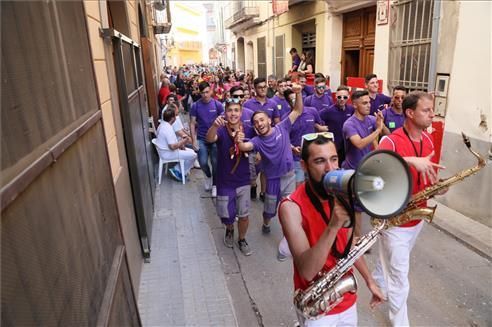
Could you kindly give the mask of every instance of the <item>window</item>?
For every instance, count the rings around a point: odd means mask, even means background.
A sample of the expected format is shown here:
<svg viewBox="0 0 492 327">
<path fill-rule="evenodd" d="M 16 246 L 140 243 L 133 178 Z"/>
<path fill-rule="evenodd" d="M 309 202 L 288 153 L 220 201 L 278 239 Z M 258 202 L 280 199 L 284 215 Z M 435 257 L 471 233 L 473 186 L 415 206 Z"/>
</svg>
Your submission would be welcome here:
<svg viewBox="0 0 492 327">
<path fill-rule="evenodd" d="M 391 88 L 397 85 L 401 85 L 411 90 L 422 90 L 427 91 L 429 80 L 429 70 L 431 50 L 432 23 L 433 9 L 434 1 L 422 0 L 398 0 L 392 6 L 392 12 L 396 15 L 393 19 L 394 22 L 390 29 L 389 77 L 389 85 Z"/>
<path fill-rule="evenodd" d="M 278 77 L 283 77 L 284 75 L 284 59 L 285 61 L 284 54 L 285 50 L 284 49 L 284 40 L 285 36 L 283 34 L 279 36 L 276 36 L 275 41 L 275 75 Z"/>
<path fill-rule="evenodd" d="M 267 73 L 266 72 L 266 37 L 262 37 L 257 39 L 257 43 L 258 71 L 258 77 L 262 77 L 266 78 Z"/>
</svg>

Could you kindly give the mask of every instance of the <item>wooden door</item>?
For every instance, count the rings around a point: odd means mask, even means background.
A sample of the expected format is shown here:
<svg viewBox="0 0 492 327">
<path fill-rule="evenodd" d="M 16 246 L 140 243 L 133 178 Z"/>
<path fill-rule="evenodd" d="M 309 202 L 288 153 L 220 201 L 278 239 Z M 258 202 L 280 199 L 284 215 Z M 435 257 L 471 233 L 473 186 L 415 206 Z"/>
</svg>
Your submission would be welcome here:
<svg viewBox="0 0 492 327">
<path fill-rule="evenodd" d="M 347 77 L 362 77 L 372 72 L 373 68 L 374 58 L 375 29 L 376 13 L 376 7 L 369 7 L 344 14 L 343 21 L 342 61 L 341 80 L 345 83 Z"/>
</svg>

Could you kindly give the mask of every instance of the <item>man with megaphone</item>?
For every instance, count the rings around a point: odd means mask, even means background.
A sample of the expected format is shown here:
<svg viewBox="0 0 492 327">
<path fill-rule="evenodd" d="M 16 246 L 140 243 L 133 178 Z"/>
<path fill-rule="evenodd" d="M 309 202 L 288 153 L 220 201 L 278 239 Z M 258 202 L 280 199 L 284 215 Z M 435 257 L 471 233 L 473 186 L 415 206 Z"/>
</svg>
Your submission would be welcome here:
<svg viewBox="0 0 492 327">
<path fill-rule="evenodd" d="M 353 233 L 351 227 L 344 227 L 354 222 L 345 208 L 326 191 L 325 182 L 329 173 L 338 170 L 338 157 L 332 134 L 327 132 L 307 134 L 303 136 L 301 147 L 301 164 L 307 176 L 307 180 L 302 184 L 286 199 L 281 204 L 279 208 L 279 216 L 283 231 L 293 257 L 294 267 L 294 284 L 296 290 L 305 290 L 321 271 L 328 271 L 336 265 L 337 260 L 347 254 L 350 247 Z M 346 292 L 338 304 L 329 310 L 318 320 L 305 320 L 299 316 L 302 326 L 335 326 L 339 325 L 348 326 L 357 326 L 356 293 Z M 364 279 L 372 295 L 370 304 L 372 308 L 384 300 L 383 295 L 370 274 L 362 255 L 354 264 Z"/>
</svg>

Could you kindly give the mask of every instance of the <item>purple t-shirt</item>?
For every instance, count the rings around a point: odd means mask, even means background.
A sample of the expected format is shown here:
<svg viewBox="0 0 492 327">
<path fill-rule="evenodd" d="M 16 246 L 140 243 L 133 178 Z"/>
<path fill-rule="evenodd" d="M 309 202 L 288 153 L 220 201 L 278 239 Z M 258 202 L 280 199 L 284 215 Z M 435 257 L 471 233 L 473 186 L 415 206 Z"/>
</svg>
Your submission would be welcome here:
<svg viewBox="0 0 492 327">
<path fill-rule="evenodd" d="M 317 121 L 316 115 L 320 116 L 317 113 L 316 109 L 307 107 L 303 110 L 302 114 L 298 117 L 292 126 L 290 133 L 290 138 L 292 146 L 300 146 L 302 141 L 302 136 L 306 134 L 313 133 L 316 131 L 314 126 Z M 294 161 L 300 161 L 300 156 L 292 154 Z"/>
<path fill-rule="evenodd" d="M 313 94 L 305 98 L 304 103 L 304 105 L 315 108 L 319 111 L 323 110 L 322 109 L 330 107 L 333 103 L 331 95 L 331 93 L 326 92 L 320 97 L 319 97 L 315 94 Z"/>
<path fill-rule="evenodd" d="M 389 129 L 391 134 L 395 129 L 396 129 L 403 126 L 403 124 L 405 120 L 405 116 L 403 113 L 399 114 L 391 107 L 390 107 L 382 111 L 383 114 L 385 126 Z"/>
<path fill-rule="evenodd" d="M 342 164 L 342 168 L 347 169 L 355 169 L 358 165 L 360 161 L 365 155 L 371 151 L 372 143 L 368 144 L 364 149 L 359 149 L 355 146 L 352 143 L 349 139 L 352 136 L 358 134 L 361 138 L 365 138 L 376 130 L 376 118 L 373 116 L 366 116 L 363 121 L 359 120 L 354 114 L 351 117 L 347 119 L 343 126 L 343 136 L 345 143 L 346 156 L 345 160 Z"/>
<path fill-rule="evenodd" d="M 261 104 L 256 98 L 252 98 L 247 101 L 243 104 L 243 107 L 251 110 L 254 112 L 261 110 L 267 113 L 273 124 L 273 122 L 274 118 L 279 117 L 279 112 L 277 109 L 277 104 L 271 99 L 267 99 L 265 103 Z"/>
<path fill-rule="evenodd" d="M 314 94 L 314 87 L 310 85 L 305 85 L 303 89 L 302 90 L 302 96 L 303 100 L 304 98 L 313 94 Z"/>
<path fill-rule="evenodd" d="M 236 156 L 231 159 L 230 149 L 234 146 L 233 140 L 228 133 L 226 127 L 222 126 L 217 131 L 217 188 L 227 187 L 230 188 L 236 188 L 250 184 L 250 179 L 249 162 L 248 158 L 243 155 L 240 157 L 240 161 L 236 169 L 232 175 L 231 172 L 237 160 Z M 253 135 L 252 129 L 244 125 L 243 126 L 243 130 L 246 138 L 251 138 Z"/>
<path fill-rule="evenodd" d="M 241 118 L 240 118 L 244 125 L 245 125 L 249 128 L 253 128 L 252 127 L 251 119 L 254 112 L 252 110 L 243 107 L 242 112 Z"/>
<path fill-rule="evenodd" d="M 281 98 L 276 95 L 271 99 L 276 103 L 277 111 L 278 109 L 280 119 L 282 120 L 287 116 L 288 116 L 291 110 L 289 105 L 286 99 L 285 98 Z"/>
<path fill-rule="evenodd" d="M 379 110 L 383 110 L 385 104 L 389 105 L 391 102 L 391 98 L 383 94 L 379 93 L 378 93 L 374 99 L 370 98 L 371 109 L 370 110 L 370 115 L 372 116 Z"/>
<path fill-rule="evenodd" d="M 292 67 L 296 66 L 298 67 L 294 70 L 297 71 L 301 62 L 301 60 L 299 56 L 299 55 L 296 54 L 293 59 L 292 66 Z"/>
<path fill-rule="evenodd" d="M 336 148 L 339 150 L 343 147 L 343 136 L 342 129 L 345 122 L 348 118 L 352 116 L 354 112 L 354 108 L 350 105 L 345 105 L 345 110 L 341 110 L 335 103 L 334 105 L 322 110 L 319 114 L 321 118 L 328 127 L 329 131 L 334 134 Z"/>
<path fill-rule="evenodd" d="M 209 103 L 205 103 L 200 99 L 192 105 L 190 112 L 190 117 L 195 117 L 198 125 L 198 129 L 197 138 L 201 139 L 205 139 L 208 130 L 213 123 L 216 118 L 221 115 L 224 111 L 223 105 L 219 101 L 212 99 Z"/>
<path fill-rule="evenodd" d="M 272 128 L 272 133 L 267 136 L 257 136 L 252 138 L 251 141 L 254 146 L 253 150 L 259 152 L 261 155 L 262 159 L 261 163 L 263 171 L 268 179 L 279 178 L 293 169 L 293 157 L 291 149 L 291 144 L 289 135 L 292 127 L 290 119 L 285 119 Z"/>
</svg>

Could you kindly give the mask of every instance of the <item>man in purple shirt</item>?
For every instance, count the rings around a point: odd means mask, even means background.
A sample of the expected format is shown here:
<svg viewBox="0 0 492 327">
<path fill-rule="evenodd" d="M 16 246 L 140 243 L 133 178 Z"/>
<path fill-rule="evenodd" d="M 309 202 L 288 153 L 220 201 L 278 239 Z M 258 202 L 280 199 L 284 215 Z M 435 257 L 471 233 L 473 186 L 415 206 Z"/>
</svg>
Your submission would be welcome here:
<svg viewBox="0 0 492 327">
<path fill-rule="evenodd" d="M 381 93 L 378 93 L 378 80 L 376 74 L 368 74 L 365 78 L 365 83 L 370 99 L 370 107 L 371 105 L 370 115 L 374 115 L 378 110 L 382 111 L 384 109 L 388 107 L 391 102 L 391 98 Z"/>
<path fill-rule="evenodd" d="M 352 103 L 355 110 L 353 115 L 345 121 L 342 130 L 345 144 L 346 156 L 342 166 L 343 169 L 356 169 L 361 159 L 373 149 L 377 149 L 377 142 L 378 138 L 382 132 L 383 126 L 383 116 L 379 110 L 375 116 L 370 116 L 370 100 L 368 92 L 364 91 L 356 91 L 352 93 Z M 356 236 L 360 236 L 360 220 L 362 209 L 356 205 L 355 209 L 356 213 L 356 225 L 354 230 Z"/>
<path fill-rule="evenodd" d="M 405 120 L 405 116 L 403 112 L 402 106 L 403 100 L 406 95 L 406 88 L 402 86 L 395 86 L 393 90 L 392 106 L 383 110 L 384 123 L 383 132 L 386 136 L 391 133 L 398 128 L 403 126 Z"/>
<path fill-rule="evenodd" d="M 287 117 L 291 110 L 290 109 L 289 104 L 284 96 L 284 91 L 287 90 L 287 86 L 286 81 L 285 79 L 278 79 L 277 82 L 277 92 L 276 94 L 272 99 L 276 104 L 277 109 L 279 113 L 280 120 L 282 120 L 286 117 Z"/>
<path fill-rule="evenodd" d="M 301 90 L 301 85 L 293 85 L 292 89 L 296 95 L 296 101 L 293 109 L 287 118 L 274 127 L 271 126 L 271 120 L 265 112 L 261 111 L 256 111 L 252 118 L 255 130 L 258 136 L 252 138 L 250 141 L 244 142 L 244 133 L 238 133 L 237 140 L 241 151 L 248 151 L 256 150 L 261 154 L 262 160 L 262 167 L 267 179 L 267 185 L 264 204 L 262 233 L 266 234 L 270 233 L 270 221 L 276 214 L 277 206 L 280 198 L 292 193 L 295 188 L 295 180 L 293 159 L 290 139 L 289 135 L 293 124 L 302 113 L 303 109 Z"/>
<path fill-rule="evenodd" d="M 327 87 L 326 86 L 326 81 L 324 77 L 319 77 L 315 79 L 315 93 L 311 95 L 306 97 L 304 101 L 305 106 L 314 107 L 319 111 L 323 110 L 322 109 L 330 107 L 333 103 L 332 101 L 331 92 L 326 92 Z"/>
<path fill-rule="evenodd" d="M 279 113 L 277 109 L 276 103 L 272 100 L 266 97 L 266 92 L 267 86 L 266 82 L 264 78 L 256 78 L 253 82 L 256 93 L 256 96 L 245 102 L 243 105 L 244 108 L 247 108 L 255 112 L 261 110 L 267 113 L 269 117 L 273 124 L 278 123 L 280 119 Z"/>
<path fill-rule="evenodd" d="M 291 72 L 296 72 L 301 62 L 301 60 L 297 52 L 297 49 L 295 48 L 291 48 L 291 49 L 289 52 L 292 58 L 292 63 Z"/>
<path fill-rule="evenodd" d="M 199 90 L 201 94 L 201 98 L 192 105 L 190 112 L 190 130 L 192 138 L 193 146 L 196 150 L 198 147 L 198 158 L 200 166 L 206 177 L 205 184 L 205 188 L 207 191 L 212 190 L 212 197 L 216 197 L 216 183 L 215 179 L 217 163 L 216 158 L 217 148 L 215 144 L 206 142 L 206 135 L 208 130 L 218 116 L 222 114 L 224 110 L 222 104 L 218 101 L 213 99 L 211 89 L 208 82 L 203 81 L 199 85 Z M 210 169 L 209 158 L 212 166 L 212 172 Z M 196 132 L 195 127 L 198 122 L 198 129 Z"/>
<path fill-rule="evenodd" d="M 317 132 L 324 132 L 329 131 L 327 127 L 322 125 L 322 121 L 316 109 L 311 107 L 304 107 L 302 113 L 292 125 L 290 133 L 291 146 L 294 162 L 294 170 L 296 178 L 296 188 L 305 180 L 304 172 L 301 166 L 300 161 L 302 136 L 306 134 Z M 296 101 L 296 95 L 293 91 L 288 89 L 284 93 L 285 98 L 289 101 L 290 110 L 294 108 Z"/>
<path fill-rule="evenodd" d="M 252 253 L 245 238 L 249 223 L 250 193 L 250 185 L 249 162 L 247 154 L 240 151 L 238 146 L 235 141 L 236 133 L 242 132 L 246 137 L 251 138 L 254 134 L 253 129 L 243 124 L 241 120 L 242 114 L 242 107 L 239 98 L 230 97 L 226 102 L 225 116 L 220 116 L 216 118 L 213 124 L 209 129 L 206 138 L 207 142 L 217 144 L 217 194 L 216 205 L 217 213 L 223 223 L 226 227 L 224 238 L 224 243 L 227 247 L 232 248 L 234 241 L 234 222 L 238 216 L 238 246 L 240 250 L 244 255 L 248 256 Z"/>
<path fill-rule="evenodd" d="M 303 74 L 299 74 L 299 83 L 302 87 L 302 94 L 303 100 L 308 96 L 314 94 L 314 87 L 306 84 L 307 80 L 306 81 L 306 76 Z"/>
<path fill-rule="evenodd" d="M 257 176 L 257 169 L 256 165 L 259 160 L 259 155 L 258 157 L 253 153 L 248 156 L 249 160 L 249 169 L 251 185 L 250 196 L 251 199 L 257 199 L 257 182 L 256 184 Z M 253 127 L 251 122 L 251 118 L 254 113 L 253 111 L 247 108 L 242 107 L 241 120 L 244 126 L 252 129 Z M 231 97 L 233 99 L 239 99 L 241 104 L 244 105 L 245 95 L 244 89 L 240 86 L 235 86 L 230 89 Z"/>
<path fill-rule="evenodd" d="M 354 109 L 352 106 L 347 104 L 349 97 L 349 88 L 343 85 L 342 85 L 337 88 L 336 94 L 337 98 L 337 103 L 325 109 L 321 110 L 319 114 L 330 132 L 332 132 L 334 136 L 334 141 L 337 151 L 339 162 L 343 162 L 345 158 L 345 148 L 342 128 L 346 120 L 353 115 Z"/>
</svg>

